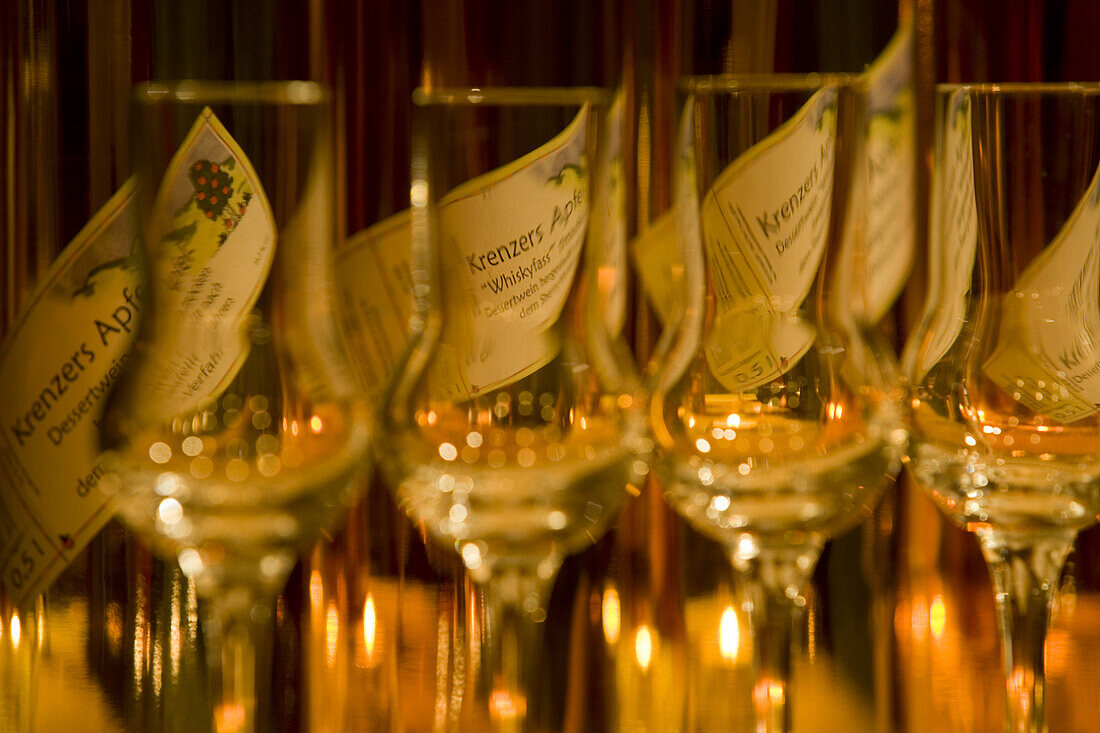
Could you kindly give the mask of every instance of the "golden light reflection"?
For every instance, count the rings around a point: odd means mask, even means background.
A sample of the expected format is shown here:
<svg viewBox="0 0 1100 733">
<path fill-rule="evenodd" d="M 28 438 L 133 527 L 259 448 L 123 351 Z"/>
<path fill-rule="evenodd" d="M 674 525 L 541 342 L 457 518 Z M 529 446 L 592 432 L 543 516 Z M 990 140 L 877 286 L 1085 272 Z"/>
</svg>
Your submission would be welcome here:
<svg viewBox="0 0 1100 733">
<path fill-rule="evenodd" d="M 524 699 L 519 697 L 514 697 L 506 690 L 496 690 L 492 692 L 490 699 L 490 709 L 492 710 L 494 718 L 498 720 L 515 720 L 520 714 L 525 712 L 526 705 Z"/>
<path fill-rule="evenodd" d="M 320 612 L 323 601 L 323 582 L 319 570 L 315 569 L 311 574 L 310 578 L 309 589 L 311 604 L 315 612 Z"/>
<path fill-rule="evenodd" d="M 785 700 L 785 692 L 782 684 L 770 679 L 761 679 L 754 688 L 753 693 L 757 707 L 761 709 L 766 708 L 773 708 L 782 705 Z"/>
<path fill-rule="evenodd" d="M 330 668 L 335 666 L 339 631 L 339 617 L 335 602 L 330 602 L 326 617 L 326 660 Z"/>
<path fill-rule="evenodd" d="M 243 705 L 234 703 L 226 703 L 219 706 L 215 712 L 215 725 L 217 733 L 236 733 L 242 729 L 246 719 L 246 712 Z"/>
<path fill-rule="evenodd" d="M 653 643 L 652 634 L 648 626 L 644 624 L 637 629 L 634 642 L 635 657 L 639 666 L 643 671 L 647 671 L 652 661 L 653 647 Z"/>
<path fill-rule="evenodd" d="M 152 444 L 149 449 L 149 457 L 155 462 L 159 464 L 163 464 L 167 462 L 171 459 L 171 449 L 166 443 L 158 441 Z"/>
<path fill-rule="evenodd" d="M 134 616 L 134 627 L 131 664 L 132 682 L 136 695 L 144 694 L 144 673 L 146 662 L 146 640 L 145 635 L 150 632 L 145 612 L 146 597 L 144 588 L 140 587 L 137 594 L 137 601 L 134 605 L 135 609 Z"/>
<path fill-rule="evenodd" d="M 925 638 L 928 627 L 929 615 L 927 599 L 923 597 L 918 597 L 914 599 L 911 615 L 911 623 L 914 639 L 918 642 L 922 642 Z"/>
<path fill-rule="evenodd" d="M 12 615 L 10 625 L 11 641 L 13 649 L 18 649 L 21 639 L 21 624 L 18 612 Z"/>
<path fill-rule="evenodd" d="M 610 587 L 604 591 L 601 607 L 602 621 L 605 639 L 609 645 L 615 645 L 619 639 L 621 628 L 621 608 L 618 594 L 616 588 Z"/>
<path fill-rule="evenodd" d="M 938 641 L 942 638 L 945 630 L 946 622 L 946 611 L 944 601 L 942 595 L 935 595 L 929 609 L 929 627 L 933 638 Z"/>
<path fill-rule="evenodd" d="M 364 647 L 368 662 L 372 659 L 375 644 L 377 619 L 376 614 L 375 602 L 371 593 L 368 594 L 364 604 L 363 619 L 363 633 Z"/>
<path fill-rule="evenodd" d="M 170 667 L 173 677 L 178 677 L 180 672 L 182 645 L 181 620 L 183 615 L 178 578 L 173 580 L 174 590 L 170 603 L 169 634 L 169 657 Z"/>
<path fill-rule="evenodd" d="M 597 279 L 599 291 L 603 293 L 610 293 L 614 292 L 617 276 L 617 268 L 613 266 L 604 265 L 597 268 Z"/>
<path fill-rule="evenodd" d="M 735 610 L 731 604 L 725 608 L 721 616 L 719 627 L 718 641 L 720 653 L 723 659 L 730 663 L 735 662 L 738 656 L 740 641 L 740 634 L 739 621 Z"/>
<path fill-rule="evenodd" d="M 323 422 L 320 416 L 314 414 L 310 419 L 310 428 L 313 433 L 320 433 L 323 429 Z"/>
</svg>

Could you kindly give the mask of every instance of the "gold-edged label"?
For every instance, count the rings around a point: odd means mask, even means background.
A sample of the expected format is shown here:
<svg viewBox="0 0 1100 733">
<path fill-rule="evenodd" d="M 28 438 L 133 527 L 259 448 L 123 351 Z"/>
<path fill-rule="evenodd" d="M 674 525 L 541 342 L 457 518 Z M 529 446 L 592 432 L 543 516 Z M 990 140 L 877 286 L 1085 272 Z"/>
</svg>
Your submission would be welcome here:
<svg viewBox="0 0 1100 733">
<path fill-rule="evenodd" d="M 161 242 L 160 256 L 151 265 L 151 273 L 161 285 L 157 292 L 166 299 L 157 308 L 158 321 L 149 358 L 136 378 L 153 387 L 143 392 L 146 421 L 160 421 L 196 410 L 203 400 L 222 391 L 234 377 L 249 353 L 250 341 L 242 325 L 262 291 L 274 257 L 276 230 L 273 213 L 255 172 L 244 153 L 210 110 L 205 108 L 170 163 L 156 197 L 146 237 Z"/>
<path fill-rule="evenodd" d="M 701 201 L 700 220 L 702 241 L 714 290 L 716 313 L 705 344 L 708 363 L 715 377 L 731 392 L 745 391 L 770 381 L 788 370 L 812 345 L 816 331 L 799 317 L 798 310 L 810 291 L 826 245 L 831 207 L 836 124 L 836 90 L 826 88 L 816 93 L 797 114 L 722 171 Z"/>
<path fill-rule="evenodd" d="M 111 517 L 107 496 L 97 487 L 105 472 L 99 461 L 97 418 L 105 399 L 132 357 L 128 351 L 148 298 L 139 263 L 135 185 L 128 181 L 64 249 L 27 303 L 0 348 L 0 566 L 0 579 L 15 604 L 45 590 Z M 162 238 L 171 254 L 153 276 L 170 279 L 172 298 L 157 307 L 170 309 L 163 323 L 180 325 L 159 336 L 156 348 L 173 349 L 159 354 L 146 378 L 155 378 L 158 390 L 145 407 L 159 415 L 172 415 L 214 393 L 230 379 L 246 353 L 240 339 L 200 339 L 191 319 L 220 319 L 237 322 L 255 300 L 270 265 L 274 244 L 274 224 L 263 191 L 244 154 L 208 109 L 195 124 L 162 183 L 151 231 Z"/>
<path fill-rule="evenodd" d="M 916 150 L 913 78 L 913 35 L 911 23 L 904 23 L 883 52 L 866 73 L 868 81 L 868 115 L 865 152 L 867 169 L 866 233 L 857 259 L 855 312 L 865 323 L 876 323 L 886 315 L 904 286 L 914 259 L 916 230 Z"/>
<path fill-rule="evenodd" d="M 436 213 L 444 276 L 452 283 L 443 306 L 451 318 L 437 345 L 431 376 L 435 398 L 465 400 L 523 378 L 554 359 L 561 346 L 553 327 L 563 308 L 583 249 L 589 217 L 589 175 L 586 148 L 589 112 L 587 104 L 564 131 L 546 144 L 510 164 L 462 184 L 441 199 Z"/>
<path fill-rule="evenodd" d="M 1063 423 L 1069 423 L 1100 412 L 1100 213 L 1100 172 L 1099 168 L 1084 195 L 1055 238 L 1018 278 L 1014 288 L 1002 297 L 1000 332 L 995 350 L 983 365 L 984 372 L 1002 389 L 1035 412 Z"/>
<path fill-rule="evenodd" d="M 355 367 L 372 400 L 378 400 L 379 393 L 391 376 L 408 341 L 407 325 L 412 313 L 411 246 L 410 212 L 406 210 L 387 218 L 349 238 L 336 254 L 336 288 L 343 328 Z"/>
</svg>

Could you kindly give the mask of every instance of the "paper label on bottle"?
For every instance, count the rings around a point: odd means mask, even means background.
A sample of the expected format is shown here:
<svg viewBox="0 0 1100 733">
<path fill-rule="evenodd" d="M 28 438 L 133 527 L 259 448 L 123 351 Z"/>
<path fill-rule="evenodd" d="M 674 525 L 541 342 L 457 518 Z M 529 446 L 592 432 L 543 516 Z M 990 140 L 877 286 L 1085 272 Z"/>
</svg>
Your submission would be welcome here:
<svg viewBox="0 0 1100 733">
<path fill-rule="evenodd" d="M 450 319 L 440 338 L 432 365 L 433 396 L 440 399 L 466 400 L 529 375 L 552 360 L 561 348 L 553 327 L 565 304 L 585 241 L 589 215 L 588 164 L 586 150 L 589 109 L 587 104 L 563 132 L 541 147 L 506 166 L 464 183 L 441 199 L 436 212 L 443 267 L 442 274 L 452 285 L 444 306 Z"/>
<path fill-rule="evenodd" d="M 154 202 L 148 237 L 162 243 L 164 255 L 151 264 L 153 276 L 158 278 L 166 302 L 158 303 L 158 326 L 145 371 L 135 377 L 155 386 L 142 404 L 147 420 L 163 420 L 195 410 L 203 400 L 224 390 L 248 356 L 250 341 L 242 325 L 262 291 L 274 257 L 276 232 L 273 212 L 255 172 L 244 153 L 210 110 L 205 108 L 170 163 Z"/>
<path fill-rule="evenodd" d="M 128 350 L 146 299 L 137 247 L 135 186 L 130 181 L 118 191 L 62 252 L 28 301 L 0 349 L 0 577 L 10 598 L 17 604 L 45 590 L 111 517 L 107 498 L 97 486 L 105 471 L 99 462 L 97 414 L 131 356 Z M 202 315 L 219 310 L 244 287 L 216 289 L 215 283 L 266 273 L 269 262 L 250 260 L 252 269 L 220 259 L 233 245 L 233 237 L 255 230 L 235 227 L 225 242 L 219 242 L 221 231 L 197 225 L 178 251 L 192 259 L 176 261 L 181 294 L 174 305 Z M 254 199 L 245 209 L 262 209 L 252 216 L 271 218 L 259 185 L 236 145 L 212 117 L 204 114 L 189 138 L 193 149 L 207 154 L 206 160 L 235 160 L 232 201 L 243 202 L 243 193 L 251 190 Z M 224 377 L 212 378 L 209 370 L 206 379 L 192 389 L 195 398 L 209 396 Z M 198 366 L 216 360 L 195 343 L 190 352 Z M 185 180 L 166 180 L 165 190 L 179 190 L 187 181 L 187 170 L 178 168 L 172 172 Z M 169 198 L 167 203 L 178 216 L 193 203 Z M 240 361 L 240 352 L 226 351 L 225 362 Z M 178 396 L 184 395 L 190 385 L 182 385 Z M 231 275 L 222 277 L 224 263 Z"/>
<path fill-rule="evenodd" d="M 1100 412 L 1100 230 L 1100 173 L 1098 169 L 1081 200 L 1058 234 L 1018 277 L 1014 289 L 1003 296 L 1000 332 L 995 350 L 983 365 L 984 372 L 1012 397 L 1037 413 L 1066 424 Z"/>
<path fill-rule="evenodd" d="M 625 114 L 625 93 L 620 89 L 602 121 L 603 128 L 597 153 L 600 162 L 598 173 L 601 179 L 597 188 L 602 197 L 592 212 L 590 241 L 598 248 L 596 255 L 599 262 L 596 272 L 598 290 L 604 305 L 604 321 L 609 333 L 615 336 L 620 334 L 625 323 L 627 310 L 627 285 L 628 267 L 626 221 L 626 183 L 622 146 L 623 126 Z"/>
<path fill-rule="evenodd" d="M 977 246 L 977 211 L 971 138 L 971 113 L 970 100 L 963 89 L 948 97 L 936 164 L 933 169 L 929 236 L 930 262 L 929 276 L 930 310 L 926 317 L 928 340 L 919 347 L 919 373 L 913 376 L 919 381 L 947 352 L 960 334 L 966 318 L 968 299 Z"/>
<path fill-rule="evenodd" d="M 353 360 L 370 399 L 375 401 L 391 375 L 408 341 L 407 325 L 412 314 L 411 239 L 410 212 L 406 210 L 390 217 L 351 237 L 335 254 L 336 288 L 343 328 Z"/>
<path fill-rule="evenodd" d="M 700 219 L 702 239 L 714 289 L 715 315 L 705 346 L 708 363 L 715 377 L 731 392 L 750 390 L 783 374 L 811 347 L 816 330 L 798 316 L 798 310 L 810 291 L 826 244 L 831 206 L 836 122 L 836 90 L 824 89 L 815 94 L 796 115 L 733 162 L 717 178 L 701 202 Z"/>
<path fill-rule="evenodd" d="M 868 128 L 866 142 L 868 197 L 866 211 L 866 230 L 856 278 L 861 296 L 856 303 L 856 315 L 866 323 L 876 323 L 884 317 L 903 288 L 912 265 L 915 250 L 916 194 L 916 149 L 913 77 L 913 41 L 912 22 L 906 22 L 899 30 L 888 46 L 866 73 L 869 81 L 868 102 Z"/>
<path fill-rule="evenodd" d="M 901 26 L 887 47 L 866 73 L 869 83 L 869 120 L 867 133 L 868 195 L 866 234 L 857 262 L 853 306 L 861 321 L 876 322 L 886 314 L 903 287 L 910 271 L 915 251 L 916 181 L 914 94 L 912 84 L 913 29 L 910 21 Z M 675 224 L 671 212 L 657 219 L 631 243 L 630 249 L 641 286 L 662 324 L 668 324 L 676 295 L 669 273 L 682 264 L 674 244 Z"/>
<path fill-rule="evenodd" d="M 3 426 L 0 448 L 0 574 L 9 597 L 17 604 L 44 590 L 108 520 L 107 497 L 96 487 L 103 472 L 97 463 L 96 416 L 128 358 L 127 351 L 144 301 L 138 262 L 134 252 L 136 234 L 133 213 L 135 187 L 129 182 L 115 194 L 60 255 L 28 301 L 0 349 L 0 417 Z"/>
<path fill-rule="evenodd" d="M 650 225 L 636 236 L 630 246 L 631 257 L 642 289 L 654 310 L 660 324 L 671 324 L 674 314 L 674 305 L 679 296 L 677 289 L 682 283 L 683 269 L 683 259 L 677 247 L 677 219 L 674 207 L 653 220 Z"/>
</svg>

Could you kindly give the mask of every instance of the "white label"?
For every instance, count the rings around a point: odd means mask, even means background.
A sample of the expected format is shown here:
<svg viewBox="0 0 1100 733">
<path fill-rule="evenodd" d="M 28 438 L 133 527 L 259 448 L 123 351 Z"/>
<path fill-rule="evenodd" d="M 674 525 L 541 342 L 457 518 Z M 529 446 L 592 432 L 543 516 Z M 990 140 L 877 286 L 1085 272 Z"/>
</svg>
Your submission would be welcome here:
<svg viewBox="0 0 1100 733">
<path fill-rule="evenodd" d="M 241 324 L 260 295 L 274 256 L 275 224 L 269 203 L 249 161 L 211 111 L 204 110 L 169 165 L 156 198 L 148 236 L 163 243 L 163 255 L 150 265 L 167 299 L 158 305 L 158 326 L 146 370 L 135 377 L 155 386 L 142 406 L 150 422 L 195 410 L 206 397 L 220 392 L 232 380 L 248 354 L 249 341 Z"/>
<path fill-rule="evenodd" d="M 553 359 L 561 348 L 552 327 L 557 320 L 568 295 L 584 243 L 589 213 L 588 168 L 586 146 L 589 111 L 587 104 L 565 131 L 545 145 L 514 162 L 459 186 L 439 201 L 437 216 L 444 277 L 454 284 L 444 305 L 451 320 L 436 346 L 436 357 L 432 363 L 433 394 L 439 399 L 466 400 L 529 375 Z"/>
<path fill-rule="evenodd" d="M 885 316 L 903 287 L 910 271 L 915 250 L 916 190 L 916 153 L 914 99 L 912 80 L 913 35 L 911 23 L 905 23 L 867 73 L 869 82 L 867 147 L 868 187 L 864 249 L 858 260 L 857 280 L 861 297 L 856 301 L 856 315 L 865 322 L 875 323 Z"/>
<path fill-rule="evenodd" d="M 933 171 L 929 235 L 929 288 L 930 298 L 922 329 L 928 335 L 917 353 L 919 371 L 913 376 L 919 381 L 945 355 L 960 333 L 966 317 L 968 298 L 977 245 L 977 214 L 971 141 L 971 113 L 970 100 L 963 89 L 948 97 L 936 161 Z"/>
<path fill-rule="evenodd" d="M 0 351 L 0 572 L 6 591 L 16 604 L 44 590 L 109 519 L 108 501 L 97 485 L 104 472 L 98 461 L 96 416 L 129 357 L 128 349 L 144 303 L 144 287 L 135 252 L 135 187 L 129 182 L 120 189 L 62 252 L 25 306 Z M 262 249 L 239 242 L 258 230 L 245 220 L 271 218 L 263 193 L 243 154 L 208 111 L 200 118 L 188 139 L 193 153 L 183 163 L 207 158 L 231 170 L 230 199 L 239 208 L 204 227 L 199 221 L 185 241 L 178 243 L 179 253 L 191 258 L 176 260 L 179 299 L 171 305 L 202 316 L 238 310 L 231 306 L 222 311 L 229 298 L 257 290 L 270 262 L 271 227 L 259 227 L 269 236 L 266 258 L 254 259 Z M 190 184 L 185 167 L 174 166 L 162 189 L 171 193 L 161 204 L 172 206 L 174 230 L 189 223 L 194 202 L 178 196 Z M 187 374 L 196 382 L 204 365 L 215 359 L 195 343 L 186 350 L 195 366 L 174 365 L 183 378 L 177 400 L 187 391 Z M 227 380 L 227 365 L 207 372 L 188 400 L 210 395 L 214 386 Z M 225 347 L 223 363 L 240 362 L 240 348 Z M 238 247 L 252 252 L 252 259 L 224 256 Z M 166 393 L 156 409 L 174 411 Z M 229 231 L 225 242 L 219 244 L 220 234 Z M 224 278 L 223 264 L 233 276 Z M 224 218 L 236 223 L 227 229 Z"/>
<path fill-rule="evenodd" d="M 810 348 L 816 332 L 796 314 L 812 285 L 826 244 L 831 206 L 835 133 L 835 89 L 822 89 L 796 115 L 733 162 L 718 178 L 701 202 L 700 224 L 716 300 L 716 312 L 706 345 L 707 360 L 716 378 L 731 392 L 750 390 L 783 374 Z"/>
<path fill-rule="evenodd" d="M 388 218 L 351 237 L 336 253 L 336 286 L 344 329 L 355 366 L 371 399 L 376 401 L 391 374 L 408 341 L 406 326 L 411 315 L 411 243 L 410 214 L 407 210 Z"/>
<path fill-rule="evenodd" d="M 1003 296 L 1000 331 L 996 349 L 983 366 L 984 373 L 1015 399 L 1036 412 L 1064 423 L 1069 423 L 1100 411 L 1100 283 L 1100 173 L 1098 169 L 1083 197 L 1054 240 L 1020 275 L 1013 290 Z"/>
</svg>

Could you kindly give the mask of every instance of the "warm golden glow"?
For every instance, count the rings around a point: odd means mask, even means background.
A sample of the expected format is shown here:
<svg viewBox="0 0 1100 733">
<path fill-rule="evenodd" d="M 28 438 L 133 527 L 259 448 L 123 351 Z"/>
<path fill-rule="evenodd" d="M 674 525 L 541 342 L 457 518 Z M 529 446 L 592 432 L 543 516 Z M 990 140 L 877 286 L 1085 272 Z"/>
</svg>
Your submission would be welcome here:
<svg viewBox="0 0 1100 733">
<path fill-rule="evenodd" d="M 317 415 L 313 415 L 310 419 L 310 428 L 313 433 L 320 433 L 323 429 L 323 422 L 321 418 Z"/>
<path fill-rule="evenodd" d="M 170 667 L 173 677 L 178 677 L 180 670 L 182 650 L 182 640 L 181 621 L 183 613 L 178 584 L 178 580 L 173 580 L 174 590 L 170 603 L 169 626 L 169 659 Z"/>
<path fill-rule="evenodd" d="M 758 708 L 773 708 L 784 704 L 785 698 L 785 692 L 782 684 L 770 679 L 761 679 L 756 685 L 754 689 L 754 697 Z"/>
<path fill-rule="evenodd" d="M 102 624 L 107 632 L 107 646 L 111 650 L 111 654 L 117 655 L 122 647 L 122 607 L 117 603 L 108 603 L 105 623 Z"/>
<path fill-rule="evenodd" d="M 616 589 L 612 587 L 606 589 L 603 595 L 601 613 L 605 639 L 610 646 L 616 644 L 619 638 L 621 627 L 621 610 L 619 596 Z"/>
<path fill-rule="evenodd" d="M 919 597 L 914 600 L 912 608 L 911 619 L 911 624 L 913 632 L 913 637 L 919 642 L 924 640 L 928 628 L 929 614 L 927 601 L 924 597 Z"/>
<path fill-rule="evenodd" d="M 735 662 L 739 651 L 740 634 L 739 621 L 735 609 L 731 606 L 727 606 L 721 615 L 718 638 L 719 650 L 722 658 L 731 663 Z"/>
<path fill-rule="evenodd" d="M 653 649 L 653 641 L 651 632 L 647 625 L 641 625 L 636 633 L 634 643 L 635 657 L 639 666 L 643 671 L 647 671 L 652 661 Z"/>
<path fill-rule="evenodd" d="M 368 593 L 367 597 L 364 604 L 363 619 L 363 638 L 365 651 L 368 661 L 372 658 L 375 644 L 376 634 L 376 627 L 377 621 L 375 603 L 372 594 Z"/>
<path fill-rule="evenodd" d="M 326 619 L 326 659 L 329 667 L 335 666 L 339 633 L 339 617 L 335 602 L 329 603 Z"/>
<path fill-rule="evenodd" d="M 944 634 L 946 622 L 946 611 L 943 597 L 937 594 L 933 599 L 929 609 L 929 626 L 932 637 L 936 640 L 940 640 Z"/>
<path fill-rule="evenodd" d="M 617 269 L 613 266 L 604 265 L 597 268 L 597 277 L 599 292 L 609 294 L 614 292 L 617 276 Z"/>
<path fill-rule="evenodd" d="M 320 612 L 323 602 L 323 585 L 321 576 L 319 571 L 315 569 L 311 574 L 309 588 L 311 604 L 315 612 Z"/>
<path fill-rule="evenodd" d="M 159 464 L 163 464 L 169 461 L 172 453 L 171 449 L 166 443 L 158 441 L 152 444 L 149 449 L 149 457 L 155 462 Z"/>
<path fill-rule="evenodd" d="M 243 705 L 234 703 L 225 703 L 218 707 L 215 712 L 215 725 L 217 733 L 236 733 L 242 729 L 246 720 L 246 712 Z"/>
<path fill-rule="evenodd" d="M 495 719 L 500 720 L 514 720 L 523 713 L 525 713 L 525 700 L 521 698 L 515 698 L 507 690 L 496 690 L 492 692 L 490 699 L 490 708 Z"/>
<path fill-rule="evenodd" d="M 18 613 L 12 615 L 10 624 L 12 644 L 13 649 L 18 649 L 21 639 L 21 625 Z"/>
</svg>

